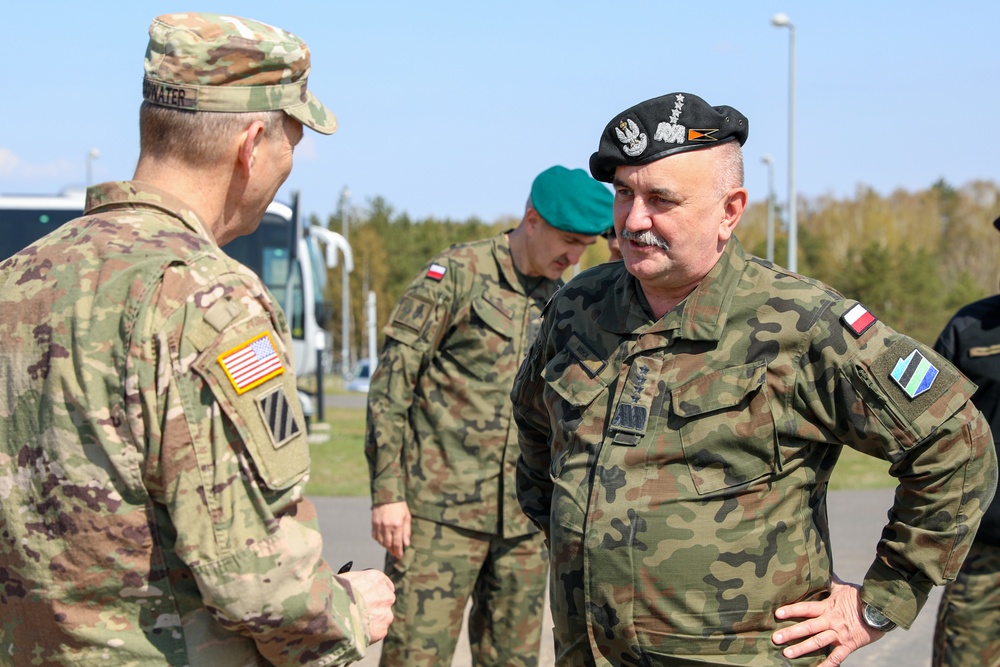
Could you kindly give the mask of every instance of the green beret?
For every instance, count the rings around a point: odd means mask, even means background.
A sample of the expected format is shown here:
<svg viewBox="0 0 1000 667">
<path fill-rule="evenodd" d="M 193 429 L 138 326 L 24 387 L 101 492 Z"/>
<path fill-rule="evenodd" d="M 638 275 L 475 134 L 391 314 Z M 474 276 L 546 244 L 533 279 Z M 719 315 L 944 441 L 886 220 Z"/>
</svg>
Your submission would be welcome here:
<svg viewBox="0 0 1000 667">
<path fill-rule="evenodd" d="M 535 177 L 531 190 L 531 201 L 534 208 L 549 225 L 561 230 L 586 235 L 599 235 L 613 225 L 612 208 L 613 196 L 607 187 L 592 178 L 582 169 L 570 169 L 560 166 L 553 166 Z"/>
</svg>

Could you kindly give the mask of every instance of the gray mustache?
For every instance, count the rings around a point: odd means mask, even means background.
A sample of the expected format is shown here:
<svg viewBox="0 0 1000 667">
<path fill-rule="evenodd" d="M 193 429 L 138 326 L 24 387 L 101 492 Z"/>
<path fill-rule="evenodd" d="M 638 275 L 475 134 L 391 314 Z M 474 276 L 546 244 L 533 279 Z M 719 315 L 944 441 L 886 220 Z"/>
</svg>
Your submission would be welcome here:
<svg viewBox="0 0 1000 667">
<path fill-rule="evenodd" d="M 656 246 L 665 250 L 670 250 L 666 241 L 657 236 L 651 230 L 646 230 L 640 233 L 634 233 L 627 230 L 623 229 L 621 233 L 622 240 L 631 240 L 637 243 Z"/>
</svg>

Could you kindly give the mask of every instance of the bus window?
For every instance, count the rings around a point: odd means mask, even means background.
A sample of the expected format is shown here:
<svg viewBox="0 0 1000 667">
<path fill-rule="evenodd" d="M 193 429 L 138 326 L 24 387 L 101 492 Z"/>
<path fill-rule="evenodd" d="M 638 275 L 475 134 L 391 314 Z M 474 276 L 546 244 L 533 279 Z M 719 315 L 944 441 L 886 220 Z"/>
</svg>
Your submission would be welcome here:
<svg viewBox="0 0 1000 667">
<path fill-rule="evenodd" d="M 0 224 L 3 230 L 0 236 L 0 260 L 6 259 L 55 229 L 66 222 L 82 215 L 83 211 L 74 209 L 5 209 L 0 211 Z"/>
</svg>

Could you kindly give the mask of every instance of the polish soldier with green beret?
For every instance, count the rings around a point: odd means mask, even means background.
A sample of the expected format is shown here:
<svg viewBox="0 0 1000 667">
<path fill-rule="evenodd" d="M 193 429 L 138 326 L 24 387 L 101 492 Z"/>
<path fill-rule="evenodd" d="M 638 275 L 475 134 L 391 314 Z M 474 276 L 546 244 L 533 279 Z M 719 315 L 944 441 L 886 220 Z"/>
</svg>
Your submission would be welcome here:
<svg viewBox="0 0 1000 667">
<path fill-rule="evenodd" d="M 624 259 L 581 272 L 549 302 L 537 340 L 517 376 L 511 396 L 519 432 L 518 495 L 523 509 L 549 538 L 556 665 L 675 665 L 838 666 L 852 651 L 915 619 L 933 587 L 955 578 L 996 486 L 996 459 L 988 423 L 970 401 L 975 386 L 929 348 L 891 329 L 866 308 L 819 283 L 746 253 L 733 234 L 747 204 L 741 147 L 748 135 L 747 118 L 729 106 L 712 106 L 690 93 L 673 93 L 642 102 L 614 116 L 589 163 L 594 178 L 613 184 L 615 225 Z M 831 472 L 844 445 L 885 461 L 899 485 L 870 568 L 860 586 L 834 576 L 826 504 Z"/>
<path fill-rule="evenodd" d="M 133 180 L 100 184 L 87 190 L 86 213 L 0 264 L 0 541 L 0 661 L 18 665 L 340 665 L 355 661 L 384 634 L 391 619 L 392 584 L 377 570 L 336 576 L 324 561 L 314 506 L 302 497 L 310 463 L 284 316 L 256 275 L 220 251 L 220 245 L 254 230 L 289 170 L 304 126 L 331 135 L 337 121 L 306 86 L 311 57 L 304 41 L 278 28 L 234 16 L 191 13 L 159 16 L 150 25 L 140 115 L 141 152 Z"/>
<path fill-rule="evenodd" d="M 448 665 L 452 660 L 468 598 L 472 598 L 469 633 L 474 666 L 537 666 L 548 568 L 541 535 L 522 513 L 515 495 L 514 473 L 518 450 L 509 397 L 512 380 L 539 328 L 542 308 L 561 285 L 561 277 L 611 224 L 611 192 L 582 170 L 555 166 L 535 177 L 523 219 L 518 227 L 489 239 L 452 246 L 429 261 L 405 291 L 384 330 L 386 338 L 369 390 L 366 450 L 371 476 L 373 537 L 387 549 L 386 571 L 396 584 L 395 619 L 383 645 L 381 665 L 402 667 Z"/>
</svg>

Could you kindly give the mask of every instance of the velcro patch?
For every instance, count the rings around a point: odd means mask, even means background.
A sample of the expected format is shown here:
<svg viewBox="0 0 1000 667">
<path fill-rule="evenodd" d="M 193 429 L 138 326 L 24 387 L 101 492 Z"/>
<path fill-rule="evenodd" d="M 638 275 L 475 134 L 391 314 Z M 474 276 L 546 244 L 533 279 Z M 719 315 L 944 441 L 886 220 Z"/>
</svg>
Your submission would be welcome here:
<svg viewBox="0 0 1000 667">
<path fill-rule="evenodd" d="M 418 333 L 422 330 L 433 310 L 433 305 L 427 300 L 409 293 L 405 293 L 402 298 L 394 313 L 392 324 L 401 326 L 414 332 Z"/>
<path fill-rule="evenodd" d="M 911 400 L 930 389 L 939 372 L 937 368 L 915 348 L 907 357 L 898 359 L 890 375 L 893 379 Z"/>
<path fill-rule="evenodd" d="M 279 386 L 272 391 L 257 397 L 257 403 L 273 445 L 277 449 L 283 446 L 302 431 L 297 421 L 291 404 L 283 387 Z"/>
<path fill-rule="evenodd" d="M 841 317 L 842 323 L 852 332 L 855 337 L 859 337 L 873 325 L 877 321 L 876 317 L 860 304 L 857 304 Z"/>
<path fill-rule="evenodd" d="M 442 280 L 447 270 L 447 268 L 441 265 L 435 263 L 430 266 L 427 273 L 426 277 L 438 281 Z"/>
<path fill-rule="evenodd" d="M 640 435 L 645 434 L 648 412 L 646 406 L 622 402 L 617 407 L 615 414 L 610 425 L 613 430 L 625 432 Z"/>
<path fill-rule="evenodd" d="M 606 365 L 606 362 L 597 355 L 575 332 L 571 336 L 567 344 L 567 348 L 572 355 L 578 360 L 580 364 L 591 378 L 597 377 Z"/>
<path fill-rule="evenodd" d="M 265 332 L 219 355 L 217 359 L 238 394 L 242 394 L 283 373 L 285 369 L 281 357 L 278 353 L 269 333 Z"/>
</svg>

